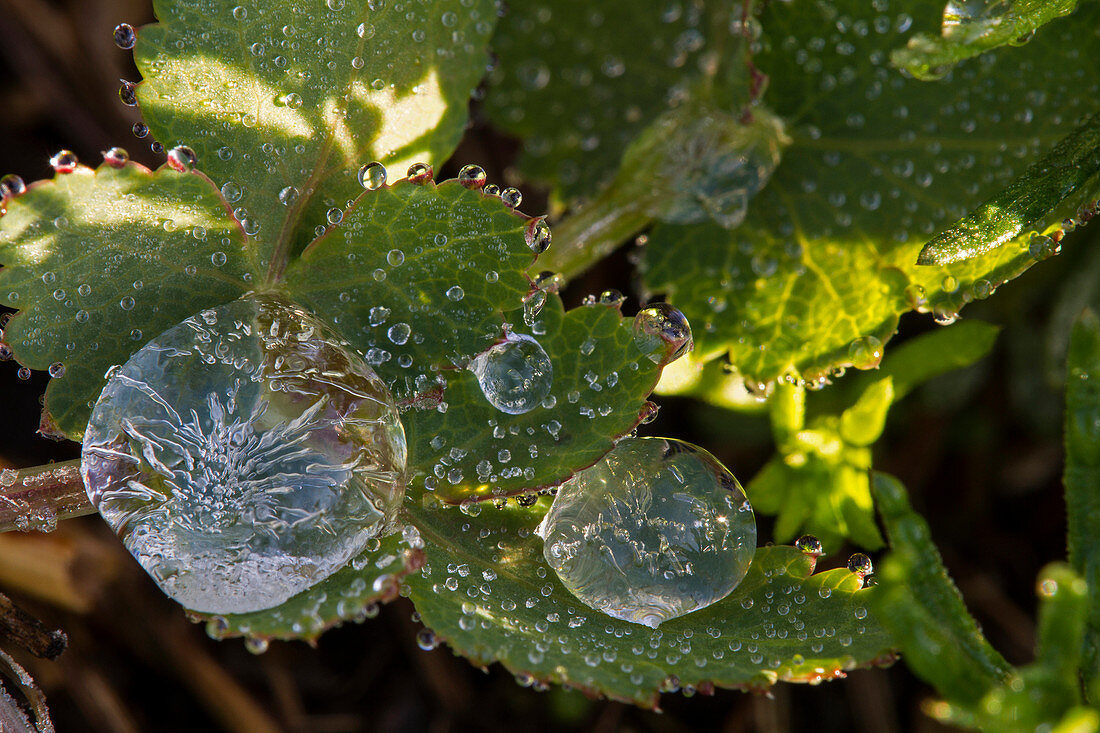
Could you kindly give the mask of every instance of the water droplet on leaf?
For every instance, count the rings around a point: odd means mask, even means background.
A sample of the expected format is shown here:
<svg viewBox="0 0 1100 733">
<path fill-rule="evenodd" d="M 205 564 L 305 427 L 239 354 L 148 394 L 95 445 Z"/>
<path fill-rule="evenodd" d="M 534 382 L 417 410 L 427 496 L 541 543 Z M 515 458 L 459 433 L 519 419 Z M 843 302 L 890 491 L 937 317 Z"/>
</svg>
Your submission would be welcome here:
<svg viewBox="0 0 1100 733">
<path fill-rule="evenodd" d="M 56 173 L 71 173 L 77 166 L 79 162 L 77 156 L 72 151 L 66 150 L 61 150 L 49 159 L 50 165 Z"/>
<path fill-rule="evenodd" d="M 128 162 L 129 158 L 128 152 L 124 149 L 120 147 L 113 147 L 103 153 L 104 162 L 111 167 L 116 168 L 122 168 Z"/>
<path fill-rule="evenodd" d="M 460 169 L 458 176 L 458 180 L 461 185 L 467 188 L 472 189 L 482 188 L 485 184 L 487 179 L 486 172 L 479 165 L 467 165 Z"/>
<path fill-rule="evenodd" d="M 117 47 L 123 50 L 129 50 L 134 47 L 136 40 L 136 34 L 134 28 L 129 24 L 125 23 L 121 23 L 114 28 L 113 35 L 114 42 Z"/>
<path fill-rule="evenodd" d="M 734 476 L 709 453 L 686 442 L 664 438 L 625 438 L 596 465 L 578 473 L 560 488 L 538 531 L 544 542 L 544 556 L 566 588 L 587 605 L 619 619 L 652 626 L 712 604 L 728 595 L 745 576 L 756 549 L 756 522 L 743 490 Z"/>
<path fill-rule="evenodd" d="M 358 180 L 361 186 L 368 190 L 375 190 L 385 185 L 387 178 L 387 171 L 385 167 L 382 163 L 376 161 L 363 165 L 358 172 Z"/>
<path fill-rule="evenodd" d="M 686 317 L 677 309 L 666 303 L 655 303 L 640 310 L 634 319 L 633 329 L 635 342 L 639 349 L 655 363 L 670 363 L 689 351 L 693 345 L 691 329 Z"/>
<path fill-rule="evenodd" d="M 511 415 L 526 413 L 538 406 L 549 393 L 552 386 L 553 376 L 552 364 L 544 349 L 533 337 L 522 334 L 509 334 L 506 339 L 480 354 L 468 366 L 477 378 L 484 396 L 498 410 Z"/>
<path fill-rule="evenodd" d="M 181 172 L 186 172 L 191 171 L 197 161 L 197 157 L 194 151 L 190 147 L 181 145 L 173 148 L 167 154 L 167 165 L 174 170 Z"/>
<path fill-rule="evenodd" d="M 392 396 L 374 372 L 316 319 L 298 307 L 271 295 L 250 296 L 191 317 L 152 340 L 111 376 L 94 409 L 84 439 L 81 470 L 90 500 L 164 592 L 190 609 L 213 613 L 246 612 L 275 606 L 340 569 L 373 538 L 388 530 L 404 495 L 406 450 L 404 434 Z"/>
</svg>

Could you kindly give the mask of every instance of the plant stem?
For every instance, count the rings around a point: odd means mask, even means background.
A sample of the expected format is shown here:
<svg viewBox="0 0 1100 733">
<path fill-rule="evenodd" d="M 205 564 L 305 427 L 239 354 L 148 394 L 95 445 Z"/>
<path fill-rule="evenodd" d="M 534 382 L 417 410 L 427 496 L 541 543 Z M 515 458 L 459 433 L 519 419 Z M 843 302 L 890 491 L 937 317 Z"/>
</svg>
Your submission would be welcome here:
<svg viewBox="0 0 1100 733">
<path fill-rule="evenodd" d="M 59 520 L 91 514 L 95 512 L 86 494 L 79 470 L 79 459 L 16 470 L 12 469 L 0 469 L 0 533 L 16 529 L 23 531 L 34 529 L 51 531 Z"/>
<path fill-rule="evenodd" d="M 559 273 L 567 280 L 572 279 L 609 254 L 634 235 L 650 224 L 653 218 L 646 211 L 650 202 L 651 186 L 645 185 L 640 187 L 638 183 L 619 176 L 595 199 L 585 205 L 553 227 L 554 243 L 539 261 L 539 267 Z"/>
</svg>

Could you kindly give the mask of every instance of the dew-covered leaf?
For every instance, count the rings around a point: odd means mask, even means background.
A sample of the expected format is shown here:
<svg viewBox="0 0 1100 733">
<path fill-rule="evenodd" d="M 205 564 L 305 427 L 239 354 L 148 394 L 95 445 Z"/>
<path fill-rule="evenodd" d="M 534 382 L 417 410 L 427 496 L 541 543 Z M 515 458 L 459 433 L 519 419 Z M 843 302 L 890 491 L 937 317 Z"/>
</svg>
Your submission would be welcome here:
<svg viewBox="0 0 1100 733">
<path fill-rule="evenodd" d="M 1078 0 L 949 0 L 944 10 L 942 27 L 939 35 L 920 33 L 911 37 L 904 48 L 895 49 L 891 54 L 891 63 L 918 78 L 932 80 L 942 78 L 952 65 L 990 50 L 1008 45 L 1020 45 L 1029 41 L 1035 32 L 1046 24 L 1073 11 L 1078 6 Z"/>
<path fill-rule="evenodd" d="M 1067 532 L 1068 558 L 1071 565 L 1088 583 L 1091 610 L 1085 637 L 1083 673 L 1089 686 L 1100 685 L 1100 321 L 1092 311 L 1085 311 L 1075 325 L 1070 339 L 1066 389 L 1065 439 L 1066 461 L 1064 476 L 1067 512 Z"/>
<path fill-rule="evenodd" d="M 467 189 L 452 180 L 439 184 L 404 181 L 363 194 L 328 232 L 313 243 L 287 270 L 286 283 L 292 297 L 329 321 L 359 350 L 400 399 L 435 389 L 434 372 L 464 362 L 490 346 L 502 333 L 505 312 L 517 309 L 532 286 L 525 272 L 535 260 L 525 235 L 534 222 L 506 207 L 498 197 Z"/>
<path fill-rule="evenodd" d="M 952 266 L 916 267 L 917 254 L 926 238 L 1017 177 L 1039 154 L 1070 132 L 1076 120 L 1100 107 L 1100 83 L 1084 61 L 1100 50 L 1097 7 L 1088 5 L 1068 21 L 1053 25 L 1027 46 L 990 52 L 978 63 L 961 65 L 942 82 L 928 83 L 907 79 L 889 65 L 887 54 L 910 29 L 940 22 L 925 2 L 891 3 L 889 12 L 872 12 L 866 3 L 848 0 L 832 3 L 769 4 L 761 17 L 765 46 L 755 63 L 770 75 L 767 105 L 784 119 L 791 142 L 768 186 L 752 200 L 745 223 L 731 232 L 711 223 L 688 226 L 659 225 L 651 232 L 642 263 L 646 289 L 667 294 L 695 326 L 698 359 L 728 354 L 734 366 L 749 379 L 765 383 L 785 374 L 819 382 L 837 367 L 875 365 L 866 355 L 878 352 L 895 330 L 900 314 L 913 308 L 935 312 L 940 321 L 950 321 L 965 303 L 984 297 L 1035 262 L 1026 247 L 1017 243 Z"/>
<path fill-rule="evenodd" d="M 1100 181 L 1091 181 L 1100 171 L 1100 114 L 1093 116 L 1069 135 L 1007 187 L 928 242 L 921 251 L 917 263 L 921 265 L 948 264 L 971 258 L 1010 242 L 1027 229 L 1057 211 L 1065 200 L 1080 190 L 1088 197 L 1100 191 Z"/>
<path fill-rule="evenodd" d="M 927 523 L 910 507 L 905 489 L 894 477 L 876 473 L 873 480 L 875 499 L 886 529 L 892 550 L 881 563 L 877 574 L 878 584 L 872 591 L 872 610 L 881 623 L 894 635 L 910 669 L 917 675 L 934 686 L 940 694 L 952 700 L 973 703 L 1006 680 L 1012 669 L 999 653 L 991 647 L 967 609 L 958 590 L 947 573 L 939 553 L 932 541 Z"/>
<path fill-rule="evenodd" d="M 4 337 L 21 364 L 37 369 L 53 368 L 54 375 L 46 391 L 46 425 L 76 440 L 81 437 L 109 366 L 123 363 L 151 337 L 202 309 L 231 301 L 250 289 L 256 266 L 241 230 L 204 175 L 178 173 L 166 168 L 153 172 L 131 163 L 118 168 L 104 164 L 94 171 L 83 166 L 28 187 L 25 193 L 6 202 L 8 212 L 0 221 L 0 297 L 5 305 L 21 309 L 6 328 Z"/>
<path fill-rule="evenodd" d="M 733 52 L 740 38 L 730 29 L 730 4 L 697 2 L 654 3 L 606 2 L 595 4 L 578 0 L 549 0 L 541 3 L 514 3 L 498 26 L 492 46 L 499 59 L 491 74 L 485 109 L 494 123 L 525 141 L 519 167 L 528 176 L 551 184 L 564 201 L 592 195 L 615 174 L 627 146 L 665 110 L 689 97 L 702 76 L 699 70 L 724 58 L 737 58 Z"/>
<path fill-rule="evenodd" d="M 524 684 L 544 682 L 565 683 L 587 692 L 650 707 L 656 706 L 660 692 L 679 688 L 706 691 L 717 687 L 764 688 L 777 681 L 815 682 L 842 676 L 843 671 L 892 660 L 890 638 L 866 612 L 867 592 L 858 576 L 842 568 L 812 575 L 816 559 L 790 547 L 759 548 L 745 578 L 728 597 L 706 608 L 662 624 L 656 629 L 621 621 L 585 606 L 566 590 L 543 558 L 542 541 L 533 531 L 546 507 L 544 502 L 525 510 L 510 502 L 503 510 L 482 503 L 476 516 L 438 507 L 418 506 L 411 512 L 426 542 L 427 562 L 421 573 L 408 579 L 411 597 L 424 623 L 457 652 L 479 666 L 499 661 Z"/>
<path fill-rule="evenodd" d="M 241 0 L 206 2 L 157 1 L 153 6 L 161 23 L 138 29 L 135 60 L 145 80 L 137 87 L 137 97 L 153 136 L 166 146 L 189 145 L 198 155 L 198 166 L 216 182 L 257 244 L 259 266 L 277 276 L 285 254 L 299 252 L 314 236 L 315 228 L 327 226 L 329 210 L 342 210 L 362 189 L 356 174 L 363 164 L 378 160 L 392 167 L 391 177 L 402 176 L 411 162 L 443 163 L 458 142 L 467 118 L 467 100 L 486 68 L 488 42 L 497 16 L 494 0 L 440 0 L 406 5 L 372 0 L 333 0 L 305 5 L 291 0 Z"/>
<path fill-rule="evenodd" d="M 362 621 L 377 614 L 378 605 L 397 598 L 400 585 L 407 575 L 416 572 L 423 561 L 423 553 L 416 538 L 411 545 L 401 532 L 383 538 L 376 546 L 361 553 L 346 566 L 319 583 L 273 608 L 249 613 L 217 615 L 189 612 L 192 618 L 206 620 L 207 633 L 213 638 L 222 639 L 242 636 L 248 638 L 251 644 L 262 644 L 271 639 L 294 639 L 315 640 L 326 630 L 347 621 Z"/>
<path fill-rule="evenodd" d="M 475 373 L 469 370 L 446 371 L 445 411 L 430 409 L 407 412 L 406 423 L 410 436 L 410 463 L 418 481 L 425 481 L 444 499 L 485 498 L 559 484 L 580 469 L 592 464 L 612 447 L 615 439 L 633 429 L 652 407 L 645 401 L 660 376 L 661 367 L 641 351 L 634 338 L 633 319 L 623 318 L 617 305 L 596 304 L 583 306 L 566 312 L 559 297 L 552 293 L 529 329 L 522 327 L 522 313 L 514 312 L 506 316 L 519 332 L 531 331 L 548 356 L 552 365 L 551 389 L 539 406 L 521 414 L 509 414 L 494 407 L 487 399 Z"/>
</svg>

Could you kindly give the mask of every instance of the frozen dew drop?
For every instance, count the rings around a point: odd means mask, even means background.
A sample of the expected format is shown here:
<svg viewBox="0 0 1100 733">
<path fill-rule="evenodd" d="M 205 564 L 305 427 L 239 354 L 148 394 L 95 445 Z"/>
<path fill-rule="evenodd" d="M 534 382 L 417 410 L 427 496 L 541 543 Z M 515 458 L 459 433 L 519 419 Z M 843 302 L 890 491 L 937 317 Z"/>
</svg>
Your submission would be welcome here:
<svg viewBox="0 0 1100 733">
<path fill-rule="evenodd" d="M 870 576 L 873 572 L 873 565 L 871 560 L 866 554 L 860 553 L 854 553 L 848 558 L 847 566 L 849 571 L 863 578 Z"/>
<path fill-rule="evenodd" d="M 876 337 L 868 335 L 854 340 L 849 344 L 848 355 L 855 369 L 866 370 L 877 368 L 881 362 L 883 354 L 882 342 Z"/>
<path fill-rule="evenodd" d="M 50 165 L 56 173 L 66 174 L 75 170 L 79 162 L 77 156 L 72 151 L 66 150 L 61 150 L 49 159 Z"/>
<path fill-rule="evenodd" d="M 635 342 L 639 349 L 655 363 L 670 363 L 689 351 L 693 345 L 691 328 L 685 316 L 677 309 L 666 303 L 655 303 L 640 310 L 634 319 L 633 329 Z"/>
<path fill-rule="evenodd" d="M 281 204 L 285 206 L 291 206 L 299 199 L 299 191 L 293 186 L 286 186 L 278 193 L 278 199 Z"/>
<path fill-rule="evenodd" d="M 174 170 L 181 172 L 187 172 L 191 171 L 197 161 L 197 157 L 194 151 L 188 146 L 181 145 L 173 148 L 167 154 L 167 165 Z"/>
<path fill-rule="evenodd" d="M 361 186 L 368 190 L 376 190 L 384 185 L 387 180 L 387 171 L 385 167 L 382 163 L 376 161 L 363 165 L 358 172 L 358 180 Z"/>
<path fill-rule="evenodd" d="M 439 640 L 433 631 L 427 628 L 423 628 L 418 631 L 416 635 L 416 641 L 418 646 L 421 650 L 428 651 L 436 649 L 439 645 Z"/>
<path fill-rule="evenodd" d="M 531 220 L 527 225 L 525 232 L 526 241 L 531 250 L 536 254 L 541 254 L 547 250 L 551 243 L 552 237 L 550 228 L 543 218 Z"/>
<path fill-rule="evenodd" d="M 487 178 L 486 173 L 480 166 L 471 164 L 461 168 L 458 174 L 458 180 L 461 185 L 469 189 L 475 189 L 482 188 L 486 183 Z"/>
<path fill-rule="evenodd" d="M 418 184 L 426 183 L 431 181 L 434 173 L 432 167 L 424 163 L 417 162 L 410 165 L 405 176 L 412 182 Z"/>
<path fill-rule="evenodd" d="M 708 606 L 727 596 L 744 578 L 756 549 L 756 522 L 743 490 L 734 475 L 705 450 L 683 441 L 661 438 L 626 438 L 595 465 L 578 473 L 561 487 L 537 532 L 544 540 L 543 555 L 567 589 L 588 606 L 623 620 L 655 627 L 662 622 Z"/>
<path fill-rule="evenodd" d="M 113 168 L 122 168 L 129 160 L 129 156 L 127 151 L 120 147 L 113 147 L 103 153 L 104 163 Z"/>
<path fill-rule="evenodd" d="M 114 28 L 113 35 L 114 42 L 117 47 L 123 50 L 129 50 L 134 47 L 136 40 L 136 36 L 135 29 L 130 24 L 124 23 L 120 23 Z"/>
<path fill-rule="evenodd" d="M 795 541 L 794 546 L 800 551 L 805 554 L 816 558 L 824 555 L 823 545 L 819 539 L 811 535 L 804 535 Z"/>
<path fill-rule="evenodd" d="M 370 367 L 309 313 L 273 295 L 252 295 L 193 316 L 153 339 L 111 375 L 95 406 L 84 438 L 81 471 L 90 501 L 165 593 L 189 609 L 209 613 L 242 613 L 273 607 L 328 577 L 391 528 L 405 491 L 406 439 L 392 395 Z"/>
<path fill-rule="evenodd" d="M 137 105 L 136 88 L 136 84 L 128 81 L 124 79 L 120 79 L 119 96 L 124 105 L 133 107 Z"/>
<path fill-rule="evenodd" d="M 496 344 L 476 357 L 468 367 L 477 378 L 482 392 L 489 403 L 502 412 L 513 415 L 526 413 L 536 408 L 550 393 L 553 380 L 553 367 L 548 355 L 535 338 L 523 334 L 508 334 L 505 340 Z"/>
<path fill-rule="evenodd" d="M 517 189 L 513 187 L 509 187 L 502 190 L 499 195 L 503 203 L 510 208 L 516 208 L 522 204 L 522 193 Z"/>
<path fill-rule="evenodd" d="M 23 179 L 19 176 L 15 174 L 8 174 L 0 178 L 0 199 L 5 199 L 18 196 L 25 192 L 27 187 Z"/>
</svg>

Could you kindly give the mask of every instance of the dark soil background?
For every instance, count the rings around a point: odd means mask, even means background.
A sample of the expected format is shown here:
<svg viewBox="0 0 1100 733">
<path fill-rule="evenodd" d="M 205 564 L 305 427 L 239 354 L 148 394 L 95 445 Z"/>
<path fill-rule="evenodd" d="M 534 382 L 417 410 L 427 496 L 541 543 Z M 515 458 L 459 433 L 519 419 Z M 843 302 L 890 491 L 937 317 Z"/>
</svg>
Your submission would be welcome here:
<svg viewBox="0 0 1100 733">
<path fill-rule="evenodd" d="M 384 608 L 378 619 L 328 632 L 315 649 L 301 643 L 273 643 L 267 654 L 252 656 L 240 641 L 213 642 L 160 593 L 99 519 L 88 517 L 65 522 L 54 534 L 0 534 L 0 591 L 70 637 L 70 648 L 55 662 L 37 660 L 6 644 L 44 687 L 58 731 L 306 731 L 325 733 L 360 731 L 695 731 L 923 731 L 941 729 L 919 710 L 932 693 L 900 663 L 888 670 L 861 671 L 819 687 L 779 685 L 766 697 L 719 690 L 713 697 L 665 695 L 662 715 L 557 689 L 542 693 L 522 688 L 499 666 L 482 672 L 442 648 L 428 653 L 417 649 L 411 605 L 402 600 Z M 894 407 L 886 435 L 876 447 L 876 466 L 900 476 L 927 518 L 950 570 L 993 643 L 1015 664 L 1030 661 L 1034 642 L 1034 579 L 1045 562 L 1064 558 L 1064 509 L 1061 486 L 1061 362 L 1070 322 L 1083 306 L 1096 299 L 1100 261 L 1088 230 L 1068 236 L 1063 253 L 963 313 L 1005 326 L 992 356 L 970 369 L 938 379 Z M 99 165 L 101 151 L 118 144 L 151 168 L 164 160 L 130 132 L 138 114 L 118 101 L 119 79 L 138 80 L 129 54 L 114 47 L 110 32 L 120 20 L 137 26 L 153 20 L 149 6 L 138 0 L 0 0 L 0 173 L 16 172 L 29 181 L 51 175 L 48 157 L 66 147 L 90 165 Z M 765 418 L 749 417 L 683 400 L 664 399 L 659 419 L 647 429 L 699 443 L 719 456 L 745 482 L 773 451 Z M 78 446 L 36 436 L 45 373 L 20 381 L 15 362 L 0 362 L 0 466 L 20 467 L 77 457 Z M 482 163 L 495 183 L 507 180 L 517 145 L 480 125 L 476 122 L 444 176 L 468 162 Z M 565 293 L 570 304 L 610 286 L 630 291 L 628 254 L 619 252 Z M 935 327 L 928 315 L 903 318 L 898 341 Z M 526 186 L 526 211 L 538 214 L 545 197 Z M 825 560 L 825 568 L 843 564 L 843 554 Z M 770 536 L 769 520 L 759 517 L 763 538 Z"/>
</svg>

